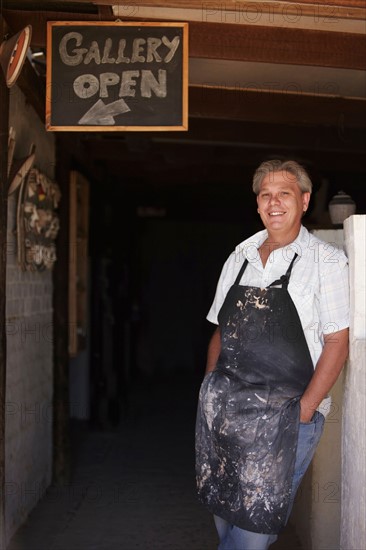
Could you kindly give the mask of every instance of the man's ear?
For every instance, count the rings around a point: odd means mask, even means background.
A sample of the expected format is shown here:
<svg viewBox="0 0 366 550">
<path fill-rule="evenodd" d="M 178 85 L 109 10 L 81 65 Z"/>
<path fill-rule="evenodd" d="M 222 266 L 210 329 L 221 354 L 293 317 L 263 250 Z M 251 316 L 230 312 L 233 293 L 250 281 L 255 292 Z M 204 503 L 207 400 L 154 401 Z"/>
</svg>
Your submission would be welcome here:
<svg viewBox="0 0 366 550">
<path fill-rule="evenodd" d="M 302 195 L 303 209 L 305 213 L 308 208 L 308 207 L 310 200 L 310 196 L 311 196 L 310 192 L 304 192 Z"/>
</svg>

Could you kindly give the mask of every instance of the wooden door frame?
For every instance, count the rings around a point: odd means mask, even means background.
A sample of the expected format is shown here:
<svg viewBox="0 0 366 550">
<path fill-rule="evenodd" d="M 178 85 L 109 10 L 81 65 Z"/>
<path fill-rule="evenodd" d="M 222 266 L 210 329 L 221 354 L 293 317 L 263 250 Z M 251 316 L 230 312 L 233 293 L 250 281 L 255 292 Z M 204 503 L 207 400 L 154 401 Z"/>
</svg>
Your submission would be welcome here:
<svg viewBox="0 0 366 550">
<path fill-rule="evenodd" d="M 0 185 L 0 298 L 0 411 L 0 548 L 5 549 L 6 540 L 5 525 L 5 447 L 6 393 L 6 361 L 7 357 L 6 348 L 6 270 L 7 248 L 7 217 L 8 195 L 8 177 L 7 173 L 8 165 L 8 145 L 9 123 L 9 92 L 2 72 L 0 69 Z M 0 14 L 0 44 L 5 34 L 3 19 Z"/>
</svg>

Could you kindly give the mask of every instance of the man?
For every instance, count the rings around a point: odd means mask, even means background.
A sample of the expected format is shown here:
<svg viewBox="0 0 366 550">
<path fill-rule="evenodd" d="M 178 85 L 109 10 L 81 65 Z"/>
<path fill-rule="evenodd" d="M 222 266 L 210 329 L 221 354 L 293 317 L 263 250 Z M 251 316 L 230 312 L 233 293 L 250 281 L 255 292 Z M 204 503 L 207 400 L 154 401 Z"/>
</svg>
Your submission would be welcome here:
<svg viewBox="0 0 366 550">
<path fill-rule="evenodd" d="M 196 467 L 199 498 L 213 514 L 220 539 L 219 550 L 266 550 L 288 519 L 296 491 L 316 449 L 330 403 L 328 393 L 338 377 L 348 353 L 349 299 L 347 259 L 343 252 L 312 236 L 301 224 L 302 217 L 308 208 L 312 186 L 305 169 L 295 162 L 275 160 L 263 163 L 254 174 L 253 189 L 257 196 L 258 211 L 265 228 L 239 245 L 224 265 L 218 284 L 215 298 L 207 318 L 218 326 L 209 344 L 206 375 L 201 386 L 196 431 Z"/>
</svg>

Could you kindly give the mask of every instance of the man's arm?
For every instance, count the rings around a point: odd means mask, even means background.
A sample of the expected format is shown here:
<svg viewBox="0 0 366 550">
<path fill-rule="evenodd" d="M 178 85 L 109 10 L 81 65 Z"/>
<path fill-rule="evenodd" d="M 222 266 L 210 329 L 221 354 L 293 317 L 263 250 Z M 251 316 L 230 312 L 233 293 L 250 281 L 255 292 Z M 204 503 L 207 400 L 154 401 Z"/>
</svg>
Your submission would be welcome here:
<svg viewBox="0 0 366 550">
<path fill-rule="evenodd" d="M 217 327 L 213 334 L 209 343 L 208 348 L 206 368 L 205 375 L 212 371 L 216 366 L 216 365 L 221 349 L 220 329 Z"/>
<path fill-rule="evenodd" d="M 349 331 L 348 328 L 331 334 L 325 335 L 323 351 L 318 361 L 312 378 L 300 401 L 301 409 L 300 422 L 310 422 L 315 411 L 323 399 L 328 393 L 336 381 L 341 371 L 348 354 L 348 345 Z"/>
</svg>

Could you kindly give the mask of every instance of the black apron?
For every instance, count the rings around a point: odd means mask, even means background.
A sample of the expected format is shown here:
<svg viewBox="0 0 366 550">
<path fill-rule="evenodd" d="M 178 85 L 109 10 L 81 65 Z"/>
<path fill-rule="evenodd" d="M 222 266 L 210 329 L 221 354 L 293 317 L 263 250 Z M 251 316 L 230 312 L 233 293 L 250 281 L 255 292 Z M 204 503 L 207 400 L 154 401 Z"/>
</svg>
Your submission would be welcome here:
<svg viewBox="0 0 366 550">
<path fill-rule="evenodd" d="M 196 429 L 196 470 L 199 499 L 214 514 L 241 528 L 258 533 L 277 534 L 285 524 L 290 500 L 299 427 L 300 399 L 314 372 L 313 365 L 297 311 L 287 289 L 292 268 L 297 255 L 296 253 L 286 273 L 266 288 L 243 286 L 239 284 L 248 262 L 244 263 L 220 310 L 218 318 L 221 335 L 221 352 L 215 369 L 204 378 L 200 391 Z"/>
</svg>

